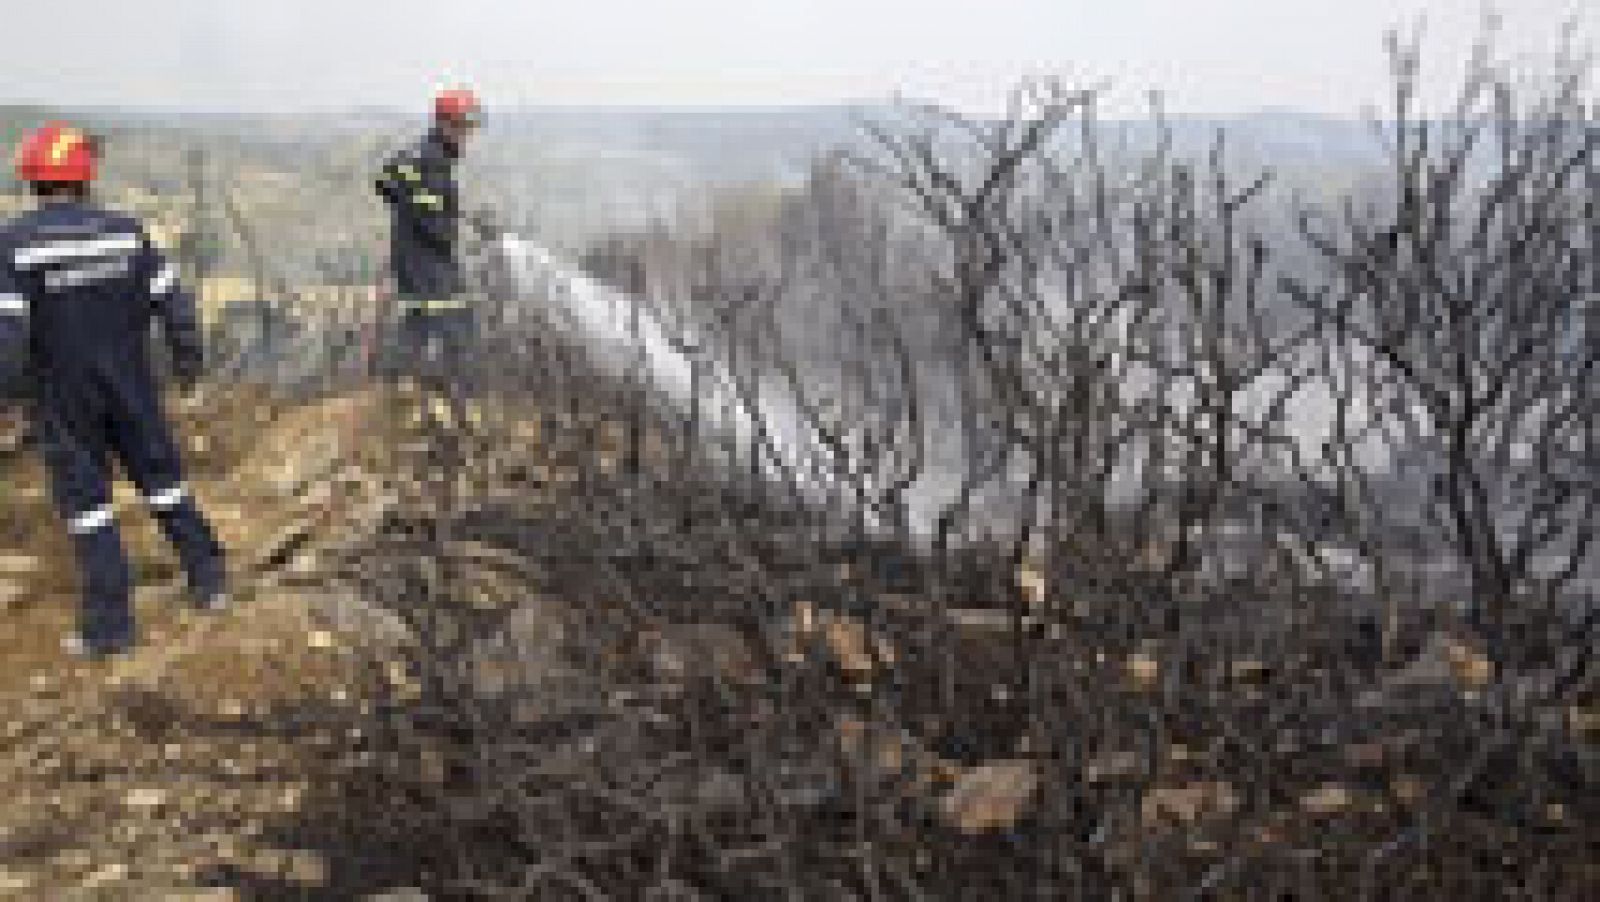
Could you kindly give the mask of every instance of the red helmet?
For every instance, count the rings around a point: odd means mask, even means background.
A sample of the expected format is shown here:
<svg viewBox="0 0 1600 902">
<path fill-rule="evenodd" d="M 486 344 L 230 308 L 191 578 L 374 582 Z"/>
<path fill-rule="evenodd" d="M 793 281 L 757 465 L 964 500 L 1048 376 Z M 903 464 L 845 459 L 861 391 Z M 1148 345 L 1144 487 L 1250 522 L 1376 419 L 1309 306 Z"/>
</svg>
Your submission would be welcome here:
<svg viewBox="0 0 1600 902">
<path fill-rule="evenodd" d="M 88 182 L 94 180 L 96 173 L 95 143 L 92 137 L 77 129 L 61 123 L 50 123 L 25 136 L 18 148 L 15 159 L 16 172 L 19 179 L 28 182 Z"/>
<path fill-rule="evenodd" d="M 478 98 L 470 89 L 458 88 L 443 91 L 436 96 L 434 102 L 434 115 L 436 119 L 444 121 L 459 121 L 471 125 L 481 124 L 482 112 Z"/>
</svg>

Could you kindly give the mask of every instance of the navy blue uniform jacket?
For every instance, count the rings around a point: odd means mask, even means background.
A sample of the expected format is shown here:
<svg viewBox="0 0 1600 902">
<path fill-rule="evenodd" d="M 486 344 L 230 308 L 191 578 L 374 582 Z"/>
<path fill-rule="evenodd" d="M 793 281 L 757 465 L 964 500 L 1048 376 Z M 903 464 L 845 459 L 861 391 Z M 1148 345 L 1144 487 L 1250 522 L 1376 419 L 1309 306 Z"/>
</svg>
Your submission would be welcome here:
<svg viewBox="0 0 1600 902">
<path fill-rule="evenodd" d="M 199 370 L 203 346 L 194 302 L 137 220 L 83 203 L 47 204 L 0 227 L 0 380 L 9 396 L 25 392 L 64 403 L 89 386 L 98 385 L 120 391 L 137 390 L 153 383 L 148 350 L 152 319 L 159 319 L 176 367 Z"/>
<path fill-rule="evenodd" d="M 458 251 L 459 198 L 453 172 L 455 157 L 437 132 L 430 131 L 420 142 L 388 159 L 374 185 L 391 210 L 391 265 L 399 298 L 415 300 L 445 300 L 463 291 L 464 283 Z"/>
</svg>

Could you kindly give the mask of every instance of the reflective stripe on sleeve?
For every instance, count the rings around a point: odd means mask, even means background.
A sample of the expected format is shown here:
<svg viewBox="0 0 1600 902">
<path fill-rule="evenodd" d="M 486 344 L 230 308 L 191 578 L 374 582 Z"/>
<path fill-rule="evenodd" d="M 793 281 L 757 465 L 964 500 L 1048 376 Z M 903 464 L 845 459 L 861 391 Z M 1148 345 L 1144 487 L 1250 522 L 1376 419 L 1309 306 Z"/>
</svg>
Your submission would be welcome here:
<svg viewBox="0 0 1600 902">
<path fill-rule="evenodd" d="M 113 508 L 109 505 L 104 505 L 70 518 L 68 525 L 69 532 L 76 535 L 80 535 L 94 532 L 111 524 L 114 518 Z"/>
<path fill-rule="evenodd" d="M 166 294 L 174 285 L 176 281 L 176 273 L 169 262 L 163 265 L 163 269 L 150 281 L 149 291 L 152 296 L 160 296 Z"/>
<path fill-rule="evenodd" d="M 150 507 L 161 510 L 170 509 L 177 506 L 184 499 L 186 492 L 183 484 L 179 484 L 149 496 L 146 500 Z"/>
<path fill-rule="evenodd" d="M 28 300 L 20 294 L 12 293 L 2 293 L 0 297 L 0 315 L 26 315 L 29 310 Z"/>
<path fill-rule="evenodd" d="M 420 191 L 413 195 L 414 201 L 419 204 L 425 206 L 435 209 L 441 208 L 443 204 L 443 198 L 438 195 L 428 192 Z"/>
</svg>

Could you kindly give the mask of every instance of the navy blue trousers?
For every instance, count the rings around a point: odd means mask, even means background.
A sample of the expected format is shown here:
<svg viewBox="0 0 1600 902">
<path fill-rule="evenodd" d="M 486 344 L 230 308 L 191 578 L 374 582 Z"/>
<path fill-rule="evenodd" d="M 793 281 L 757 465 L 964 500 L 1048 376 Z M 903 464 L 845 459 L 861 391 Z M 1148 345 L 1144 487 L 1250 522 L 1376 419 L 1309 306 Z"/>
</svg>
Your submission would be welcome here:
<svg viewBox="0 0 1600 902">
<path fill-rule="evenodd" d="M 184 485 L 180 455 L 162 411 L 157 387 L 147 367 L 135 367 L 132 373 L 87 372 L 49 375 L 41 379 L 35 402 L 35 417 L 40 446 L 51 477 L 53 499 L 72 536 L 80 575 L 80 632 L 90 649 L 103 650 L 124 647 L 135 640 L 130 571 L 111 505 L 110 465 L 113 457 L 135 484 L 179 558 L 191 585 L 212 585 L 221 578 L 224 556 L 213 530 Z"/>
<path fill-rule="evenodd" d="M 476 317 L 471 309 L 451 309 L 439 311 L 407 310 L 399 324 L 398 348 L 404 359 L 400 371 L 412 373 L 431 389 L 440 390 L 471 384 L 476 343 Z"/>
</svg>

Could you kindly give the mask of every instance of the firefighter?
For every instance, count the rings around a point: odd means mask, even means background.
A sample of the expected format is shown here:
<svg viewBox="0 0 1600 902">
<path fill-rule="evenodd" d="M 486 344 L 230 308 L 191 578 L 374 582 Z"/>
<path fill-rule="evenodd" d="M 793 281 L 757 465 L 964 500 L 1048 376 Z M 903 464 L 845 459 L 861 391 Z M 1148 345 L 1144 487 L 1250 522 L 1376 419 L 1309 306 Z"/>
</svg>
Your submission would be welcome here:
<svg viewBox="0 0 1600 902">
<path fill-rule="evenodd" d="M 483 120 L 479 101 L 470 89 L 450 89 L 439 94 L 434 100 L 432 126 L 419 142 L 387 160 L 376 182 L 376 191 L 391 210 L 391 265 L 400 317 L 400 340 L 405 362 L 419 366 L 429 389 L 439 389 L 444 381 L 460 377 L 477 321 L 467 300 L 458 243 L 461 208 L 453 170 L 467 142 Z"/>
<path fill-rule="evenodd" d="M 80 575 L 81 607 L 77 630 L 65 642 L 68 651 L 92 660 L 123 653 L 136 643 L 129 568 L 116 526 L 108 468 L 113 455 L 134 483 L 181 560 L 192 605 L 203 610 L 219 610 L 227 603 L 224 552 L 183 481 L 180 455 L 164 417 L 148 341 L 152 318 L 160 321 L 176 379 L 187 392 L 202 372 L 203 353 L 194 301 L 137 220 L 98 208 L 88 197 L 97 162 L 97 147 L 86 133 L 62 124 L 49 124 L 25 136 L 16 154 L 16 172 L 37 200 L 34 210 L 0 226 L 0 359 L 24 373 L 38 442 L 51 477 L 53 499 L 71 536 Z"/>
</svg>

